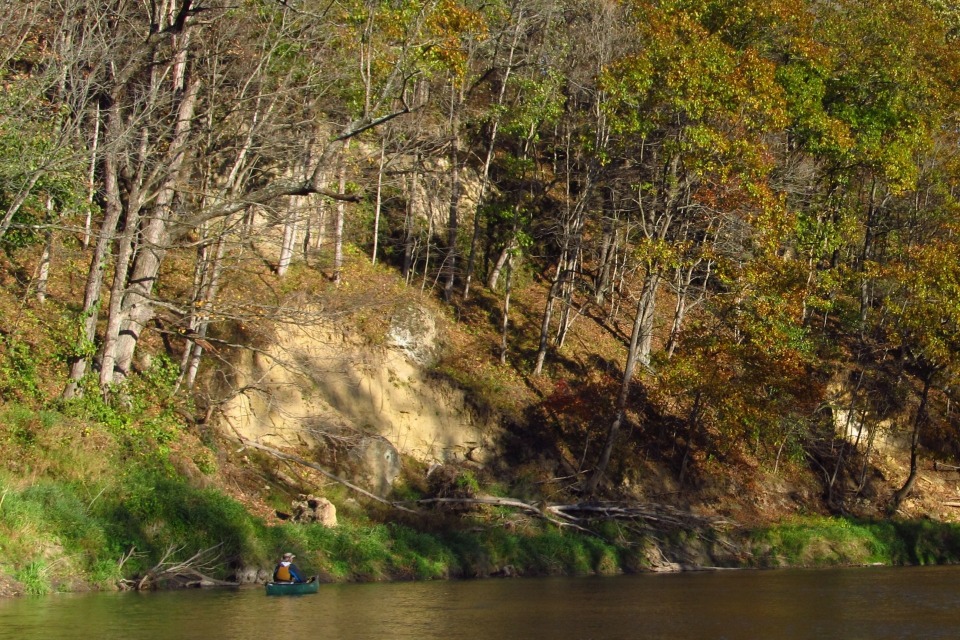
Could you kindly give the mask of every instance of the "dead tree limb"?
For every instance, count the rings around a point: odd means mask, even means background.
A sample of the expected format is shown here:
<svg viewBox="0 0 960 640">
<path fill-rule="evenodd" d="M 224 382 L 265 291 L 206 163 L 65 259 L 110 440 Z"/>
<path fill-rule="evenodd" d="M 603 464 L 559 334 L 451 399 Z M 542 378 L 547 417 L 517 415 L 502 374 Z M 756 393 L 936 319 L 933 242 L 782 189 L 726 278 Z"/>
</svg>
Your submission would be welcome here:
<svg viewBox="0 0 960 640">
<path fill-rule="evenodd" d="M 561 505 L 550 505 L 545 509 L 561 518 L 576 522 L 587 520 L 637 520 L 658 525 L 682 529 L 715 528 L 721 526 L 736 526 L 733 522 L 720 518 L 709 518 L 696 515 L 667 505 L 634 503 L 596 503 L 592 502 Z"/>
<path fill-rule="evenodd" d="M 597 520 L 633 520 L 666 527 L 686 529 L 710 528 L 736 524 L 725 520 L 706 518 L 665 505 L 610 503 L 586 503 L 545 505 L 541 506 L 516 499 L 491 496 L 449 497 L 426 498 L 410 502 L 417 505 L 440 504 L 479 504 L 514 508 L 543 519 L 559 527 L 568 527 L 592 535 L 597 534 L 583 524 Z M 315 470 L 327 477 L 371 499 L 408 513 L 417 514 L 421 513 L 399 503 L 383 499 L 339 477 L 317 464 L 283 451 L 242 438 L 237 434 L 242 444 L 265 452 L 277 458 L 289 461 Z"/>
<path fill-rule="evenodd" d="M 179 588 L 219 586 L 235 586 L 236 583 L 211 578 L 204 573 L 211 570 L 220 556 L 222 542 L 209 548 L 200 550 L 184 560 L 172 560 L 185 548 L 171 545 L 166 550 L 158 562 L 137 581 L 134 588 L 139 591 L 157 588 L 161 583 Z"/>
<path fill-rule="evenodd" d="M 541 518 L 559 527 L 569 527 L 594 536 L 594 532 L 574 522 L 559 520 L 549 514 L 549 506 L 546 510 L 539 508 L 533 504 L 510 498 L 504 498 L 489 496 L 478 496 L 470 498 L 428 498 L 417 500 L 416 504 L 479 504 L 510 507 L 516 508 Z"/>
</svg>

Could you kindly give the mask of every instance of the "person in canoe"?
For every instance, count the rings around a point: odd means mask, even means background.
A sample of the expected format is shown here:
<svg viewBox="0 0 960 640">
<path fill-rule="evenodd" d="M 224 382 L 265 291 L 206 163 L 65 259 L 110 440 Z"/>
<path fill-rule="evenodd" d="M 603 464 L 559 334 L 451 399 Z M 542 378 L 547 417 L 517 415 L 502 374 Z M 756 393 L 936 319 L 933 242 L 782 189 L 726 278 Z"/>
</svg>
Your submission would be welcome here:
<svg viewBox="0 0 960 640">
<path fill-rule="evenodd" d="M 273 576 L 273 582 L 302 583 L 306 581 L 298 567 L 293 562 L 295 555 L 288 552 L 283 554 L 282 558 L 275 568 Z"/>
</svg>

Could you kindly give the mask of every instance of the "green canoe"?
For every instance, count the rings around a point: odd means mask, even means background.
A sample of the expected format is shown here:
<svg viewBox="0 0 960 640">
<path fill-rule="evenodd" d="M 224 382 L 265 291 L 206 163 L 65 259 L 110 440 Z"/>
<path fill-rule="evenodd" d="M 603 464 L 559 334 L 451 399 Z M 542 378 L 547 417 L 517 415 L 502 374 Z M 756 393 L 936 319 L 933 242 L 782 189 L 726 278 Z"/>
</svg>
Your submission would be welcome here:
<svg viewBox="0 0 960 640">
<path fill-rule="evenodd" d="M 266 595 L 294 595 L 313 594 L 318 592 L 319 588 L 318 576 L 314 576 L 306 582 L 300 583 L 266 582 Z"/>
</svg>

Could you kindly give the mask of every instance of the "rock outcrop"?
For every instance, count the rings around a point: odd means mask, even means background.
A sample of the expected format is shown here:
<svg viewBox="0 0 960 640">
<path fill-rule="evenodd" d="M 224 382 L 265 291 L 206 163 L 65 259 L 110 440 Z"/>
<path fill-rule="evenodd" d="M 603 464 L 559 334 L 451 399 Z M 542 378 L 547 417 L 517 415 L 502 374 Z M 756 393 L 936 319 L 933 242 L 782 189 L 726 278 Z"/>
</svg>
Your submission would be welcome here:
<svg viewBox="0 0 960 640">
<path fill-rule="evenodd" d="M 470 408 L 462 391 L 427 375 L 436 358 L 440 331 L 434 316 L 422 305 L 409 305 L 395 313 L 380 344 L 370 345 L 370 339 L 332 323 L 277 327 L 273 344 L 260 350 L 244 352 L 235 365 L 231 389 L 236 391 L 221 404 L 223 429 L 243 438 L 273 446 L 316 449 L 326 462 L 374 493 L 384 495 L 400 471 L 400 457 L 405 455 L 426 462 L 453 462 L 463 460 L 469 453 L 472 460 L 482 460 L 496 434 L 496 427 L 480 419 Z"/>
</svg>

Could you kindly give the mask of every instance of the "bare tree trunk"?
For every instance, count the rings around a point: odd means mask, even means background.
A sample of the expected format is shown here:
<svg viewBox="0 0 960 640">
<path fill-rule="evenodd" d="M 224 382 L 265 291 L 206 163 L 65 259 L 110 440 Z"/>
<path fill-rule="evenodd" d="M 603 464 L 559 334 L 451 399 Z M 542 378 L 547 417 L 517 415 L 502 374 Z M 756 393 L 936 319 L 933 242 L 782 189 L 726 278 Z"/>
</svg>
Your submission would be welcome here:
<svg viewBox="0 0 960 640">
<path fill-rule="evenodd" d="M 419 186 L 420 153 L 415 152 L 405 215 L 404 228 L 404 247 L 402 274 L 409 285 L 412 273 L 415 236 L 414 232 L 416 216 L 416 202 Z"/>
<path fill-rule="evenodd" d="M 468 301 L 473 277 L 473 273 L 476 268 L 476 259 L 482 220 L 481 212 L 489 182 L 489 173 L 494 151 L 499 123 L 499 118 L 495 118 L 492 126 L 492 130 L 487 152 L 482 169 L 480 190 L 477 200 L 477 205 L 474 212 L 474 225 L 467 262 L 465 269 L 463 299 Z"/>
<path fill-rule="evenodd" d="M 104 191 L 106 196 L 105 215 L 93 253 L 85 287 L 83 306 L 81 312 L 82 327 L 77 346 L 78 354 L 71 362 L 68 382 L 62 394 L 63 398 L 68 400 L 77 396 L 80 390 L 80 383 L 89 365 L 89 360 L 92 355 L 91 348 L 94 342 L 102 291 L 105 267 L 115 236 L 122 211 L 122 206 L 120 202 L 116 159 L 113 154 L 105 154 L 104 159 Z M 114 131 L 121 126 L 119 121 L 118 107 L 114 104 L 108 114 L 108 131 Z"/>
<path fill-rule="evenodd" d="M 381 140 L 381 147 L 378 168 L 374 216 L 373 238 L 371 256 L 371 262 L 375 265 L 377 260 L 380 220 L 382 205 L 382 196 L 383 176 L 385 165 L 386 141 L 385 135 Z"/>
<path fill-rule="evenodd" d="M 541 323 L 539 345 L 533 375 L 541 375 L 548 348 L 550 323 L 552 319 L 553 307 L 557 296 L 557 292 L 561 286 L 562 272 L 558 271 L 547 297 L 547 301 L 545 307 Z"/>
<path fill-rule="evenodd" d="M 203 309 L 209 307 L 218 294 L 223 261 L 226 245 L 224 238 L 220 237 L 217 241 L 211 257 L 211 249 L 209 245 L 205 247 L 201 265 L 200 281 L 195 296 L 194 308 L 199 310 L 190 317 L 189 327 L 191 331 L 191 338 L 185 351 L 183 371 L 183 382 L 188 389 L 193 388 L 199 368 L 209 325 L 209 316 Z"/>
<path fill-rule="evenodd" d="M 278 276 L 283 277 L 291 264 L 299 232 L 299 214 L 298 207 L 293 205 L 288 207 L 279 257 L 276 272 Z"/>
<path fill-rule="evenodd" d="M 558 324 L 557 333 L 554 339 L 554 344 L 557 349 L 561 349 L 565 343 L 565 339 L 572 325 L 575 318 L 579 315 L 579 311 L 575 309 L 575 304 L 574 299 L 576 274 L 580 273 L 580 266 L 583 260 L 578 248 L 578 252 L 572 256 L 572 261 L 566 271 L 571 276 L 565 279 L 561 289 L 561 298 L 563 303 Z"/>
<path fill-rule="evenodd" d="M 44 247 L 41 256 L 38 271 L 36 289 L 36 293 L 37 301 L 42 304 L 46 301 L 46 297 L 53 251 L 54 236 L 52 228 L 48 227 L 45 232 Z M 47 219 L 52 221 L 54 205 L 52 197 L 48 196 L 46 203 Z"/>
<path fill-rule="evenodd" d="M 337 202 L 334 229 L 334 250 L 333 281 L 338 287 L 341 282 L 343 263 L 343 237 L 345 214 L 345 202 L 341 200 Z M 338 174 L 338 193 L 344 193 L 346 184 L 345 157 L 347 149 L 347 145 L 344 146 L 339 157 L 339 162 L 337 170 Z"/>
<path fill-rule="evenodd" d="M 291 200 L 285 207 L 287 213 L 285 218 L 284 229 L 276 272 L 279 277 L 283 277 L 288 270 L 294 258 L 301 235 L 301 226 L 309 226 L 303 219 L 309 219 L 309 211 L 311 194 L 302 198 Z M 304 180 L 311 172 L 310 144 L 305 147 L 303 161 L 305 174 Z M 302 252 L 305 261 L 307 258 L 307 245 L 302 245 Z M 304 236 L 309 233 L 308 228 L 304 230 Z M 303 215 L 306 210 L 307 215 Z"/>
<path fill-rule="evenodd" d="M 637 347 L 637 358 L 645 365 L 649 365 L 651 356 L 656 302 L 656 298 L 661 280 L 660 273 L 652 273 L 645 280 L 638 308 L 642 326 L 639 343 Z"/>
<path fill-rule="evenodd" d="M 493 291 L 498 287 L 500 275 L 507 264 L 512 253 L 517 249 L 518 245 L 517 240 L 514 234 L 509 241 L 503 246 L 490 272 L 487 283 L 487 288 Z"/>
<path fill-rule="evenodd" d="M 924 379 L 924 385 L 921 393 L 920 402 L 914 417 L 911 441 L 910 460 L 910 470 L 904 485 L 893 495 L 889 509 L 891 513 L 896 512 L 902 503 L 911 493 L 918 477 L 919 471 L 919 448 L 921 429 L 928 419 L 927 410 L 928 397 L 934 375 L 934 372 L 929 372 Z"/>
<path fill-rule="evenodd" d="M 706 274 L 704 280 L 704 288 L 696 299 L 691 301 L 690 291 L 693 286 L 693 279 L 697 266 L 702 262 L 698 260 L 685 267 L 679 266 L 675 269 L 676 280 L 674 285 L 677 298 L 671 328 L 665 349 L 667 359 L 672 358 L 676 349 L 685 318 L 689 309 L 699 304 L 705 297 L 706 282 L 710 279 L 710 274 L 712 270 L 712 261 L 706 261 Z"/>
<path fill-rule="evenodd" d="M 615 268 L 620 234 L 619 227 L 619 217 L 616 203 L 610 198 L 609 207 L 612 213 L 612 218 L 605 216 L 602 222 L 603 232 L 597 270 L 597 276 L 594 286 L 594 303 L 602 306 L 605 302 Z"/>
<path fill-rule="evenodd" d="M 119 239 L 113 281 L 108 309 L 107 320 L 101 358 L 100 382 L 104 387 L 113 382 L 113 376 L 116 357 L 116 347 L 121 323 L 123 319 L 121 313 L 127 282 L 127 271 L 134 253 L 134 248 L 136 241 L 136 233 L 140 223 L 140 214 L 141 208 L 139 203 L 129 203 L 123 231 Z"/>
<path fill-rule="evenodd" d="M 82 245 L 84 249 L 88 248 L 90 243 L 92 232 L 92 212 L 96 194 L 96 169 L 98 157 L 98 151 L 100 135 L 100 106 L 98 102 L 94 104 L 95 109 L 93 117 L 93 124 L 94 128 L 91 138 L 90 160 L 88 172 L 88 180 L 87 209 L 85 214 L 84 229 L 82 240 Z"/>
<path fill-rule="evenodd" d="M 641 340 L 641 332 L 645 322 L 645 307 L 642 295 L 636 309 L 630 343 L 619 393 L 616 401 L 614 419 L 608 430 L 605 442 L 593 474 L 588 480 L 584 488 L 586 494 L 591 495 L 595 492 L 600 481 L 605 473 L 624 419 L 634 373 L 639 357 L 639 347 Z"/>
<path fill-rule="evenodd" d="M 452 80 L 451 86 L 450 126 L 451 134 L 451 148 L 450 153 L 451 171 L 450 175 L 451 189 L 449 208 L 447 235 L 447 252 L 443 268 L 445 272 L 444 299 L 448 302 L 452 302 L 456 274 L 458 249 L 457 245 L 459 229 L 459 215 L 462 186 L 460 170 L 460 109 L 463 98 L 462 91 L 463 82 L 459 82 L 461 89 L 457 88 L 457 80 Z"/>
<path fill-rule="evenodd" d="M 158 191 L 153 210 L 155 214 L 142 229 L 141 240 L 126 288 L 119 288 L 123 293 L 121 303 L 115 307 L 111 301 L 111 313 L 108 317 L 108 330 L 105 334 L 100 376 L 101 386 L 106 387 L 115 381 L 117 373 L 122 378 L 129 373 L 136 345 L 142 330 L 154 316 L 155 310 L 151 297 L 161 265 L 172 239 L 170 226 L 173 215 L 172 209 L 186 152 L 186 144 L 190 134 L 201 80 L 194 80 L 185 91 L 180 102 L 174 134 L 170 147 L 170 159 L 166 166 L 169 172 L 162 187 Z"/>
<path fill-rule="evenodd" d="M 328 222 L 328 210 L 329 204 L 325 198 L 320 198 L 317 203 L 316 212 L 317 210 L 315 239 L 314 237 L 313 244 L 314 249 L 320 250 L 323 246 L 325 242 Z"/>
<path fill-rule="evenodd" d="M 423 276 L 421 282 L 421 293 L 425 292 L 429 279 L 429 275 L 431 256 L 431 251 L 432 245 L 431 240 L 433 236 L 435 222 L 432 207 L 428 205 L 428 214 L 427 227 L 424 240 L 425 247 L 424 250 L 424 257 Z"/>
<path fill-rule="evenodd" d="M 512 286 L 513 274 L 513 264 L 515 257 L 512 253 L 507 261 L 506 272 L 506 282 L 504 298 L 502 309 L 500 360 L 501 364 L 507 364 L 509 319 Z"/>
</svg>

